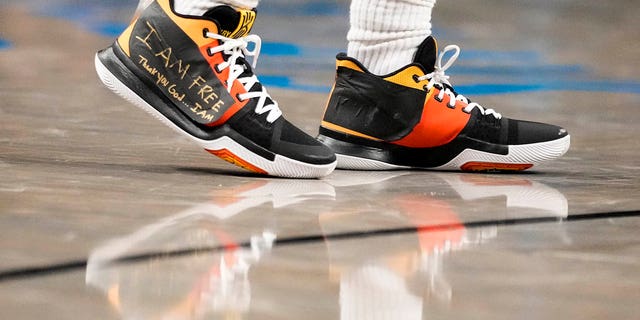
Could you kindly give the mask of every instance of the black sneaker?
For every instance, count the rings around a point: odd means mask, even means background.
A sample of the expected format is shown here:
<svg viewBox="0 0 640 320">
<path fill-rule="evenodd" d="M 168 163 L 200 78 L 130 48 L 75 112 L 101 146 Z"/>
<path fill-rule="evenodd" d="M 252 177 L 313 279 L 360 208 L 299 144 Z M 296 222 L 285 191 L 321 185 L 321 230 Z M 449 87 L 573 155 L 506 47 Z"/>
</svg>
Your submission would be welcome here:
<svg viewBox="0 0 640 320">
<path fill-rule="evenodd" d="M 569 149 L 570 137 L 566 130 L 556 126 L 533 122 L 509 119 L 490 109 L 486 109 L 457 93 L 452 86 L 445 72 L 457 58 L 460 49 L 456 46 L 448 46 L 437 58 L 437 45 L 434 37 L 428 37 L 420 46 L 413 63 L 389 75 L 379 76 L 369 73 L 361 63 L 343 54 L 337 55 L 337 76 L 320 129 L 319 139 L 337 153 L 339 169 L 380 170 L 420 168 L 442 170 L 484 171 L 525 170 L 544 161 L 562 156 Z M 442 66 L 444 53 L 452 50 L 455 54 Z"/>
<path fill-rule="evenodd" d="M 277 103 L 271 98 L 254 73 L 253 69 L 259 53 L 261 41 L 257 35 L 248 35 L 257 15 L 251 10 L 236 10 L 228 6 L 217 6 L 201 16 L 186 16 L 175 13 L 170 0 L 156 0 L 143 10 L 112 46 L 97 53 L 95 62 L 98 75 L 107 87 L 134 104 L 140 107 L 180 133 L 185 134 L 209 152 L 225 160 L 256 173 L 287 177 L 314 178 L 328 175 L 335 168 L 336 158 L 332 151 L 284 119 Z M 247 60 L 247 56 L 253 56 L 253 66 Z"/>
</svg>

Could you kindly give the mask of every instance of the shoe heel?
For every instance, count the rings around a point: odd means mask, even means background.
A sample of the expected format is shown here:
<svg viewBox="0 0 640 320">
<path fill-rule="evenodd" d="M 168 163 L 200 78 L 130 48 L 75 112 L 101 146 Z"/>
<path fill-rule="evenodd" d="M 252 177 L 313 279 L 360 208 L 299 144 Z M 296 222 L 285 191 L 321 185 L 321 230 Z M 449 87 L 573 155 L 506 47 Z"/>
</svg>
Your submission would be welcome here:
<svg viewBox="0 0 640 320">
<path fill-rule="evenodd" d="M 354 144 L 336 139 L 320 134 L 317 139 L 335 152 L 337 159 L 337 169 L 354 170 L 371 170 L 375 171 L 398 170 L 408 169 L 411 167 L 394 165 L 385 161 L 388 156 L 387 152 L 384 150 L 366 146 Z"/>
<path fill-rule="evenodd" d="M 119 96 L 143 110 L 174 130 L 180 134 L 185 135 L 184 131 L 173 123 L 158 111 L 154 108 L 122 82 L 104 65 L 99 56 L 100 52 L 94 56 L 95 68 L 99 78 L 105 86 Z M 110 48 L 105 50 L 111 50 Z"/>
</svg>

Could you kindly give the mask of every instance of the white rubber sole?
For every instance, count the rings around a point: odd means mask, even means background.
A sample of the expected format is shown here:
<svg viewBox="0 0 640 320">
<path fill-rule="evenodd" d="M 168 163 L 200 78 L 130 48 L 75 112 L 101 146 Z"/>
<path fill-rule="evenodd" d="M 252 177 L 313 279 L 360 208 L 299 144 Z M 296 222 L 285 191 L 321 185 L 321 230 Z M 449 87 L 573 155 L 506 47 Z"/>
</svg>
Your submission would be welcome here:
<svg viewBox="0 0 640 320">
<path fill-rule="evenodd" d="M 202 147 L 207 151 L 225 160 L 238 166 L 253 172 L 275 176 L 293 178 L 319 178 L 329 175 L 336 167 L 337 161 L 329 164 L 319 165 L 306 163 L 276 154 L 273 162 L 254 153 L 232 139 L 226 136 L 213 140 L 204 140 L 194 137 L 181 129 L 130 89 L 108 70 L 96 55 L 95 58 L 95 67 L 98 75 L 105 86 L 126 100 L 145 111 L 179 133 L 187 137 Z"/>
<path fill-rule="evenodd" d="M 453 159 L 447 163 L 441 166 L 432 168 L 421 168 L 423 169 L 447 171 L 448 170 L 478 171 L 497 170 L 508 170 L 519 171 L 531 168 L 536 166 L 543 162 L 555 159 L 565 154 L 568 150 L 570 146 L 570 136 L 568 135 L 560 139 L 546 142 L 531 144 L 509 146 L 509 151 L 507 155 L 496 154 L 470 149 L 466 149 Z M 413 167 L 395 165 L 375 160 L 341 154 L 337 154 L 338 163 L 337 168 L 351 170 L 395 170 L 418 169 Z"/>
</svg>

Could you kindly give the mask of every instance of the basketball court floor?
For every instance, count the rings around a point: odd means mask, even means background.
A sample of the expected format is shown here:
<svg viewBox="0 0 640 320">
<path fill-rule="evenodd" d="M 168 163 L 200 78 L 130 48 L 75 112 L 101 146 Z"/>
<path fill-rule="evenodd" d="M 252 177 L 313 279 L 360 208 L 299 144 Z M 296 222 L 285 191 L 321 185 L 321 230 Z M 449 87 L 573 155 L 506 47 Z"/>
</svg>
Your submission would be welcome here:
<svg viewBox="0 0 640 320">
<path fill-rule="evenodd" d="M 321 180 L 272 179 L 253 175 L 215 158 L 101 86 L 93 68 L 93 52 L 108 45 L 129 19 L 137 0 L 11 0 L 0 3 L 0 319 L 633 319 L 640 315 L 640 83 L 639 2 L 618 0 L 607 1 L 441 0 L 434 11 L 434 32 L 442 44 L 460 44 L 463 52 L 450 73 L 458 91 L 510 117 L 554 123 L 569 129 L 573 146 L 562 159 L 521 174 L 467 174 L 452 172 L 408 171 L 374 172 L 338 171 Z M 263 0 L 254 30 L 264 41 L 257 72 L 290 120 L 312 135 L 316 133 L 333 75 L 335 53 L 345 49 L 349 7 L 347 0 Z"/>
</svg>

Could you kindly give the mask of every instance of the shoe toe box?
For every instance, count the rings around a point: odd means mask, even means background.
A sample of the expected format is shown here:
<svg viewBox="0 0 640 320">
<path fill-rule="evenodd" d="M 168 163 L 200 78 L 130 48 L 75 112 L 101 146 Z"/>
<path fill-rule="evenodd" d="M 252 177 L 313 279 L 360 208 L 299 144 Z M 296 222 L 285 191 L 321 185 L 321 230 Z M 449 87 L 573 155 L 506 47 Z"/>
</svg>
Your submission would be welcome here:
<svg viewBox="0 0 640 320">
<path fill-rule="evenodd" d="M 336 161 L 336 157 L 333 151 L 286 120 L 284 120 L 281 125 L 279 134 L 274 135 L 272 145 L 275 152 L 282 155 L 298 161 L 320 165 L 332 163 Z"/>
<path fill-rule="evenodd" d="M 515 145 L 530 144 L 551 141 L 563 138 L 568 135 L 568 131 L 561 127 L 549 124 L 529 121 L 509 119 L 508 128 L 508 144 Z"/>
</svg>

